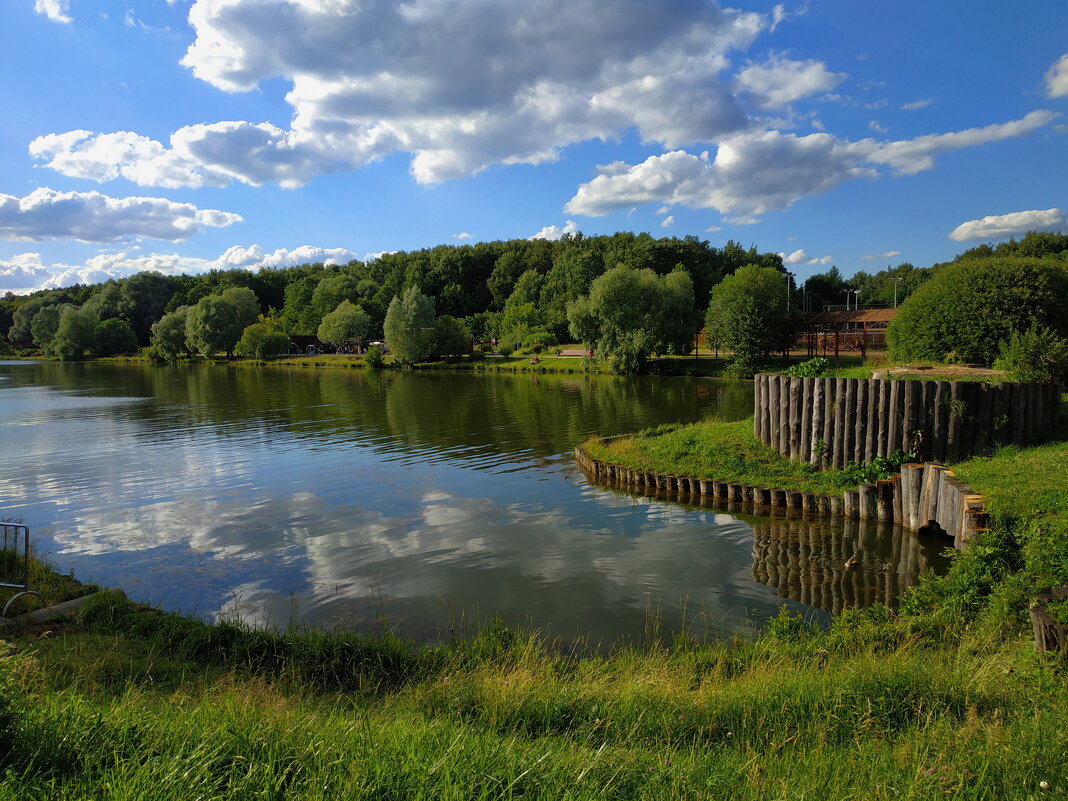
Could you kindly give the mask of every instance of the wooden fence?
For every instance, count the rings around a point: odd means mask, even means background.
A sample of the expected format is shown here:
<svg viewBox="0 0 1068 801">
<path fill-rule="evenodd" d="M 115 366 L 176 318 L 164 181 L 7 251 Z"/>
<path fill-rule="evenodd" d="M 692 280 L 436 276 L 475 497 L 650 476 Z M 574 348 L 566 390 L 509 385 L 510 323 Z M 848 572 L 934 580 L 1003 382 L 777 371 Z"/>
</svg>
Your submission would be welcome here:
<svg viewBox="0 0 1068 801">
<path fill-rule="evenodd" d="M 1056 385 L 872 379 L 806 378 L 761 374 L 754 378 L 754 435 L 788 459 L 808 462 L 822 468 L 839 469 L 851 462 L 868 463 L 878 456 L 891 456 L 895 451 L 914 452 L 918 459 L 954 462 L 980 453 L 991 447 L 1008 444 L 1026 445 L 1046 439 L 1056 426 L 1060 390 Z"/>
</svg>

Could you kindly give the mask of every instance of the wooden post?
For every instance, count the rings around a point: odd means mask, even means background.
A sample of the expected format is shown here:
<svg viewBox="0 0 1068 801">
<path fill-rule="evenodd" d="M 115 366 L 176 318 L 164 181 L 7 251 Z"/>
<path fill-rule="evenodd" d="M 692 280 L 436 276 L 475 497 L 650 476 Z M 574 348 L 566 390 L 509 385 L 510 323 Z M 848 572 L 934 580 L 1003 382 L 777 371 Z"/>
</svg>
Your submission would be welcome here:
<svg viewBox="0 0 1068 801">
<path fill-rule="evenodd" d="M 922 431 L 922 448 L 919 456 L 928 460 L 934 459 L 934 452 L 933 441 L 935 425 L 935 398 L 937 387 L 937 382 L 931 381 L 921 381 L 922 405 L 918 423 Z"/>
<path fill-rule="evenodd" d="M 891 479 L 893 485 L 892 490 L 892 496 L 893 500 L 892 505 L 893 523 L 902 524 L 903 518 L 902 485 L 902 478 L 900 472 Z"/>
<path fill-rule="evenodd" d="M 768 401 L 769 405 L 768 416 L 768 430 L 764 442 L 777 451 L 779 447 L 778 410 L 781 402 L 780 393 L 779 376 L 772 375 L 768 377 Z"/>
<path fill-rule="evenodd" d="M 754 487 L 753 494 L 754 502 L 763 505 L 770 505 L 771 501 L 771 490 L 767 487 Z"/>
<path fill-rule="evenodd" d="M 908 529 L 915 530 L 922 524 L 919 520 L 922 497 L 922 482 L 924 475 L 924 468 L 922 464 L 911 463 L 902 465 L 900 476 L 902 480 L 902 522 Z"/>
<path fill-rule="evenodd" d="M 858 487 L 859 499 L 859 517 L 863 519 L 877 519 L 877 489 L 875 484 L 862 484 Z"/>
<path fill-rule="evenodd" d="M 882 378 L 878 383 L 878 442 L 874 456 L 887 456 L 892 453 L 892 449 L 887 449 L 890 438 L 890 422 L 894 411 L 890 401 L 891 382 Z"/>
<path fill-rule="evenodd" d="M 893 480 L 880 480 L 876 482 L 876 516 L 879 521 L 888 522 L 894 522 L 896 518 L 894 517 L 895 484 Z"/>
<path fill-rule="evenodd" d="M 880 398 L 882 379 L 869 379 L 865 382 L 868 386 L 868 403 L 865 418 L 865 424 L 862 463 L 870 463 L 877 454 L 878 449 L 879 431 L 881 426 L 880 417 Z"/>
<path fill-rule="evenodd" d="M 975 418 L 978 405 L 978 394 L 979 384 L 975 382 L 959 382 L 960 388 L 960 398 L 962 411 L 959 430 L 957 460 L 964 460 L 975 454 Z"/>
<path fill-rule="evenodd" d="M 802 384 L 804 379 L 797 377 L 790 377 L 789 431 L 789 458 L 793 461 L 798 461 L 800 457 L 800 437 L 803 396 Z"/>
<path fill-rule="evenodd" d="M 825 378 L 821 379 L 824 389 L 823 402 L 823 432 L 824 454 L 820 465 L 821 469 L 827 469 L 833 465 L 834 441 L 836 435 L 835 420 L 837 412 L 836 393 L 837 379 Z"/>
<path fill-rule="evenodd" d="M 828 510 L 831 515 L 839 516 L 844 514 L 843 505 L 843 497 L 835 495 L 830 495 L 828 498 Z"/>
<path fill-rule="evenodd" d="M 813 392 L 816 379 L 812 378 L 802 378 L 802 404 L 800 420 L 800 445 L 796 460 L 806 462 L 810 460 L 813 426 Z"/>
<path fill-rule="evenodd" d="M 858 516 L 859 501 L 859 492 L 856 490 L 846 490 L 843 492 L 842 505 L 842 513 L 844 517 L 853 518 Z"/>
<path fill-rule="evenodd" d="M 902 433 L 901 432 L 902 451 L 909 452 L 911 448 L 912 431 L 914 427 L 914 419 L 913 392 L 916 382 L 914 381 L 902 381 L 901 393 L 903 398 Z"/>
<path fill-rule="evenodd" d="M 886 414 L 887 422 L 887 442 L 885 451 L 882 455 L 889 456 L 899 449 L 903 450 L 901 442 L 903 397 L 901 391 L 901 380 L 890 380 L 889 384 L 888 407 Z"/>
<path fill-rule="evenodd" d="M 833 447 L 833 469 L 841 469 L 846 464 L 845 455 L 846 427 L 847 392 L 848 379 L 838 378 L 835 383 L 836 389 L 836 408 L 834 424 Z"/>
<path fill-rule="evenodd" d="M 811 429 L 809 440 L 809 453 L 807 460 L 816 467 L 821 467 L 821 443 L 826 444 L 822 439 L 824 424 L 824 398 L 825 378 L 814 378 L 812 382 L 812 406 Z"/>
<path fill-rule="evenodd" d="M 961 408 L 963 404 L 961 381 L 949 382 L 949 392 L 947 404 L 947 415 L 945 460 L 954 463 L 959 460 L 962 413 Z"/>
<path fill-rule="evenodd" d="M 935 385 L 935 391 L 933 399 L 932 416 L 932 423 L 931 458 L 942 463 L 946 457 L 946 441 L 948 414 L 949 382 L 939 380 Z"/>
<path fill-rule="evenodd" d="M 789 459 L 790 425 L 790 411 L 791 399 L 790 386 L 791 378 L 787 376 L 779 376 L 780 390 L 779 427 L 779 454 Z"/>
<path fill-rule="evenodd" d="M 774 488 L 770 490 L 771 504 L 776 507 L 786 507 L 786 489 Z"/>
<path fill-rule="evenodd" d="M 852 420 L 853 432 L 853 446 L 851 450 L 851 460 L 859 464 L 864 464 L 866 460 L 866 439 L 870 430 L 868 427 L 869 397 L 872 380 L 859 379 L 854 382 L 856 386 L 856 411 L 855 416 Z"/>
<path fill-rule="evenodd" d="M 860 380 L 854 379 L 846 379 L 845 412 L 843 423 L 843 466 L 854 459 L 854 444 L 856 437 L 855 421 L 857 417 L 857 386 Z"/>
<path fill-rule="evenodd" d="M 764 377 L 761 373 L 754 376 L 754 403 L 753 407 L 754 427 L 754 438 L 759 441 L 763 441 L 762 437 L 761 420 L 762 398 L 764 383 Z"/>
</svg>

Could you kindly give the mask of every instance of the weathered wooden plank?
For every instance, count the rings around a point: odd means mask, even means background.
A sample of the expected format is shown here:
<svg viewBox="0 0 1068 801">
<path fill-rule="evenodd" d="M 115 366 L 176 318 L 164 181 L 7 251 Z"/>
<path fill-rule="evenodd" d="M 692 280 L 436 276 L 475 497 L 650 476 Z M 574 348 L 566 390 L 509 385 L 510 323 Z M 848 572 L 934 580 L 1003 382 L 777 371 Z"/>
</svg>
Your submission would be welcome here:
<svg viewBox="0 0 1068 801">
<path fill-rule="evenodd" d="M 778 408 L 780 403 L 779 384 L 779 376 L 768 376 L 768 401 L 769 405 L 768 409 L 767 436 L 764 441 L 773 449 L 777 451 L 779 447 L 778 424 Z"/>
<path fill-rule="evenodd" d="M 843 466 L 854 459 L 854 444 L 856 435 L 855 422 L 857 415 L 857 388 L 858 380 L 854 379 L 846 379 L 845 410 L 842 429 L 843 433 Z"/>
<path fill-rule="evenodd" d="M 779 442 L 779 455 L 789 458 L 789 420 L 790 398 L 790 376 L 778 376 L 780 388 L 780 405 L 778 410 Z"/>
<path fill-rule="evenodd" d="M 812 409 L 810 445 L 808 459 L 810 463 L 819 467 L 821 466 L 822 453 L 824 421 L 824 404 L 825 378 L 815 378 L 812 383 Z"/>
<path fill-rule="evenodd" d="M 802 400 L 799 451 L 797 455 L 798 461 L 810 461 L 813 426 L 813 398 L 815 378 L 803 378 L 802 383 Z"/>
<path fill-rule="evenodd" d="M 952 463 L 959 460 L 960 438 L 963 400 L 962 395 L 962 381 L 949 382 L 949 391 L 947 405 L 945 451 L 945 460 Z"/>
<path fill-rule="evenodd" d="M 823 408 L 823 421 L 824 425 L 823 434 L 824 451 L 820 466 L 823 470 L 833 465 L 834 441 L 836 434 L 835 426 L 837 410 L 837 379 L 825 378 L 823 382 L 824 389 Z"/>
<path fill-rule="evenodd" d="M 889 385 L 887 419 L 887 439 L 885 455 L 890 455 L 899 450 L 903 450 L 901 437 L 902 425 L 902 413 L 903 399 L 900 380 L 890 380 Z"/>
<path fill-rule="evenodd" d="M 837 405 L 835 413 L 833 447 L 833 469 L 841 469 L 845 464 L 846 431 L 847 409 L 848 404 L 847 395 L 848 379 L 836 379 L 836 396 L 835 401 Z"/>
<path fill-rule="evenodd" d="M 789 458 L 797 462 L 800 458 L 800 438 L 803 393 L 802 387 L 803 379 L 799 377 L 790 377 L 789 431 Z"/>
<path fill-rule="evenodd" d="M 931 458 L 938 462 L 943 462 L 946 457 L 946 448 L 949 408 L 950 385 L 948 381 L 937 381 L 935 385 L 935 391 L 932 410 L 932 423 Z"/>
<path fill-rule="evenodd" d="M 892 449 L 888 450 L 890 423 L 893 411 L 890 402 L 891 381 L 886 380 L 878 380 L 878 395 L 877 414 L 878 422 L 877 443 L 872 458 L 873 459 L 877 456 L 887 456 L 892 453 Z"/>
<path fill-rule="evenodd" d="M 967 459 L 975 453 L 975 425 L 978 402 L 979 383 L 974 382 L 960 382 L 961 419 L 960 423 L 957 456 L 958 460 Z"/>
<path fill-rule="evenodd" d="M 856 397 L 855 414 L 852 418 L 853 422 L 853 435 L 851 451 L 851 461 L 861 464 L 865 463 L 865 438 L 867 431 L 868 400 L 870 381 L 865 379 L 859 379 L 854 382 Z"/>
</svg>

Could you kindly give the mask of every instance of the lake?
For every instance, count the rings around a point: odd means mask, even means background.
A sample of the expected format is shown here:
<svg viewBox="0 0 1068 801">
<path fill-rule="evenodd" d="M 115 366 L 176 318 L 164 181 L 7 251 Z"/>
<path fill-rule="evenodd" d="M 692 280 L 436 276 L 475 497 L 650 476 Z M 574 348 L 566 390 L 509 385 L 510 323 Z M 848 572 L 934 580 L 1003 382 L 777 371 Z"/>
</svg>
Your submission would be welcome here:
<svg viewBox="0 0 1068 801">
<path fill-rule="evenodd" d="M 630 432 L 667 422 L 744 418 L 751 413 L 752 385 L 706 379 L 281 368 L 0 362 L 0 516 L 29 524 L 39 553 L 82 580 L 123 588 L 131 598 L 209 619 L 236 618 L 257 625 L 310 624 L 375 632 L 387 627 L 422 642 L 437 642 L 494 616 L 565 640 L 586 639 L 601 646 L 685 631 L 700 638 L 752 631 L 784 604 L 821 622 L 839 608 L 892 599 L 925 568 L 943 569 L 940 542 L 921 541 L 892 527 L 751 517 L 740 509 L 691 506 L 669 497 L 631 495 L 589 484 L 572 459 L 575 445 L 592 435 Z M 864 553 L 862 569 L 849 571 L 841 566 L 853 553 Z"/>
</svg>

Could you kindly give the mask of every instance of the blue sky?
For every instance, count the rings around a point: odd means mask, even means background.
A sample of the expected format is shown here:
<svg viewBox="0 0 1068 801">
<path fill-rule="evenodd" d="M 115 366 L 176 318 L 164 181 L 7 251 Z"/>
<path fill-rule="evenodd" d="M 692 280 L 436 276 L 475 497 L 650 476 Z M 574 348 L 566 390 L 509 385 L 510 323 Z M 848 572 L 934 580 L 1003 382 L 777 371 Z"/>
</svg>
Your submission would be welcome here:
<svg viewBox="0 0 1068 801">
<path fill-rule="evenodd" d="M 835 265 L 847 275 L 905 261 L 924 267 L 973 246 L 1032 230 L 1068 230 L 1068 4 L 1057 0 L 958 3 L 834 0 L 721 6 L 709 0 L 276 0 L 179 0 L 134 4 L 104 0 L 6 0 L 0 30 L 0 102 L 7 111 L 0 129 L 0 291 L 23 291 L 156 269 L 166 272 L 337 261 L 445 243 L 628 230 L 741 243 L 780 253 L 800 279 Z"/>
</svg>

